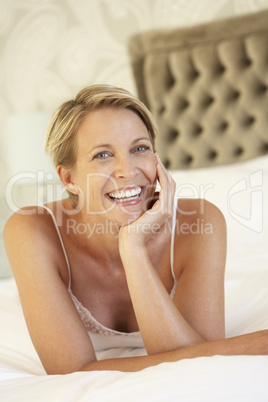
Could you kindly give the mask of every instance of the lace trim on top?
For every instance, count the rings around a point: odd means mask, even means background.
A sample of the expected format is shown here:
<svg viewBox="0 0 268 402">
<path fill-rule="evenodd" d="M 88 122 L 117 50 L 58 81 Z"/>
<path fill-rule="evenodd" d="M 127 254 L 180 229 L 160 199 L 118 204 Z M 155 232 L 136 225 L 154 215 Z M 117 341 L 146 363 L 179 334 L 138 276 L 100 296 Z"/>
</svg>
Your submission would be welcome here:
<svg viewBox="0 0 268 402">
<path fill-rule="evenodd" d="M 93 317 L 88 309 L 82 305 L 70 290 L 69 291 L 69 292 L 75 305 L 80 316 L 86 329 L 91 332 L 100 334 L 122 336 L 122 335 L 127 336 L 138 337 L 140 336 L 140 332 L 129 332 L 131 333 L 117 331 L 109 328 L 105 326 L 99 322 Z"/>
</svg>

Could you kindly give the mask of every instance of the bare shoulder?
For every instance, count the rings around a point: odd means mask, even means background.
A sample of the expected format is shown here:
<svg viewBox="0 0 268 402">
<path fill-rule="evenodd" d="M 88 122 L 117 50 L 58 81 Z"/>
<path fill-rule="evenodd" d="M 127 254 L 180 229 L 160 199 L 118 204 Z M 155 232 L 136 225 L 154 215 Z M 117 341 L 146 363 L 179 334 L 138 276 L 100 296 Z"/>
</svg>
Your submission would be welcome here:
<svg viewBox="0 0 268 402">
<path fill-rule="evenodd" d="M 200 230 L 205 224 L 208 231 L 210 225 L 214 226 L 216 225 L 219 230 L 225 231 L 226 229 L 225 219 L 222 213 L 218 207 L 212 203 L 204 199 L 179 199 L 177 206 L 177 221 L 180 226 L 182 224 L 187 225 L 196 224 L 200 225 Z"/>
<path fill-rule="evenodd" d="M 10 216 L 5 225 L 4 230 L 4 237 L 6 242 L 11 241 L 20 236 L 20 240 L 27 239 L 30 235 L 35 236 L 37 241 L 41 236 L 43 241 L 46 236 L 51 225 L 52 221 L 49 212 L 42 207 L 36 206 L 29 207 L 24 207 L 20 209 L 12 215 Z"/>
<path fill-rule="evenodd" d="M 15 227 L 16 229 L 18 224 L 19 225 L 24 225 L 28 228 L 32 225 L 36 224 L 37 220 L 39 223 L 44 222 L 47 220 L 42 218 L 48 215 L 49 214 L 43 207 L 37 206 L 28 206 L 30 207 L 25 207 L 21 208 L 10 216 L 5 226 L 5 232 L 11 230 Z"/>
<path fill-rule="evenodd" d="M 185 266 L 192 262 L 194 259 L 198 259 L 206 260 L 207 256 L 214 254 L 219 256 L 224 260 L 226 253 L 226 226 L 225 219 L 221 211 L 213 204 L 203 199 L 179 199 L 177 209 L 177 218 L 175 242 L 177 265 Z"/>
<path fill-rule="evenodd" d="M 8 257 L 17 285 L 24 314 L 28 329 L 37 352 L 47 372 L 53 374 L 60 374 L 75 371 L 88 362 L 96 359 L 94 351 L 86 330 L 68 292 L 68 271 L 57 232 L 53 221 L 48 211 L 40 207 L 28 207 L 20 210 L 10 217 L 5 227 L 4 239 Z"/>
<path fill-rule="evenodd" d="M 35 261 L 43 259 L 43 261 L 51 260 L 56 257 L 57 252 L 55 247 L 57 243 L 57 235 L 54 224 L 48 211 L 41 207 L 36 206 L 22 208 L 12 215 L 5 224 L 4 231 L 4 238 L 5 246 L 10 263 L 13 272 L 24 265 L 20 261 L 28 262 L 28 260 Z M 29 269 L 31 264 L 27 263 Z"/>
</svg>

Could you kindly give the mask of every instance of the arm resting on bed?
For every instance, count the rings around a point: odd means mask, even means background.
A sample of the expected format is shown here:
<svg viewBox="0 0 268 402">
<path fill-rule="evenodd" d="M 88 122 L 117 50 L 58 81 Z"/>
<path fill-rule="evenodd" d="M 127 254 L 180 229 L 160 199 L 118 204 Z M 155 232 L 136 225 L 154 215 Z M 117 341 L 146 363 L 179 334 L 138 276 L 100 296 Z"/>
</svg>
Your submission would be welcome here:
<svg viewBox="0 0 268 402">
<path fill-rule="evenodd" d="M 230 356 L 233 355 L 268 355 L 268 330 L 264 330 L 256 332 L 221 340 L 203 343 L 179 349 L 172 351 L 154 355 L 125 358 L 110 359 L 89 363 L 81 367 L 80 371 L 113 370 L 117 371 L 130 372 L 140 371 L 140 370 L 166 362 L 175 362 L 183 359 L 187 359 L 199 357 L 210 357 L 216 355 Z"/>
</svg>

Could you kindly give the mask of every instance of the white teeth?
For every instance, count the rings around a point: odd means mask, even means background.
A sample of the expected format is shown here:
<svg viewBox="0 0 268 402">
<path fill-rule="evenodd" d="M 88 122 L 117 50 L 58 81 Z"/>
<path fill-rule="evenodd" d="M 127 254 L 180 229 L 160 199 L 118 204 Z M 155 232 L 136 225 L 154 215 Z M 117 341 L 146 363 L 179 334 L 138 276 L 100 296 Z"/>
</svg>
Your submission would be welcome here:
<svg viewBox="0 0 268 402">
<path fill-rule="evenodd" d="M 130 198 L 139 196 L 141 192 L 141 188 L 140 187 L 136 187 L 138 188 L 132 189 L 130 190 L 113 192 L 109 193 L 109 196 L 112 198 L 122 200 L 120 199 L 126 198 L 124 199 L 128 198 L 128 199 Z"/>
</svg>

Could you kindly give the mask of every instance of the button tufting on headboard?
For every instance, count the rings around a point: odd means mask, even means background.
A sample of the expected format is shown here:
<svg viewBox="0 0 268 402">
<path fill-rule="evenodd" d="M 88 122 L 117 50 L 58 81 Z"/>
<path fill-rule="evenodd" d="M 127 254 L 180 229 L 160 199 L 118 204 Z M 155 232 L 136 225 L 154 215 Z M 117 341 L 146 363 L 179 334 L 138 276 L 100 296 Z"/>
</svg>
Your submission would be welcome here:
<svg viewBox="0 0 268 402">
<path fill-rule="evenodd" d="M 245 59 L 244 64 L 244 65 L 246 68 L 251 67 L 252 63 L 253 64 L 251 60 L 249 59 Z"/>
<path fill-rule="evenodd" d="M 232 95 L 234 100 L 237 100 L 240 96 L 240 91 L 239 90 L 235 90 Z"/>
<path fill-rule="evenodd" d="M 186 165 L 186 166 L 191 164 L 193 160 L 193 156 L 189 155 L 185 155 L 184 159 L 183 157 L 182 160 L 184 165 Z"/>
<path fill-rule="evenodd" d="M 260 152 L 264 154 L 268 153 L 268 143 L 263 143 L 261 147 L 261 148 Z"/>
<path fill-rule="evenodd" d="M 175 129 L 172 129 L 169 133 L 169 140 L 171 143 L 175 141 L 179 135 L 179 131 Z"/>
<path fill-rule="evenodd" d="M 245 151 L 244 150 L 242 147 L 238 146 L 239 147 L 235 148 L 233 154 L 234 152 L 234 156 L 239 157 L 237 156 L 243 155 L 241 154 Z"/>
<path fill-rule="evenodd" d="M 229 123 L 226 121 L 222 121 L 221 123 L 220 121 L 219 128 L 219 134 L 225 133 L 229 126 Z"/>
<path fill-rule="evenodd" d="M 246 122 L 248 126 L 253 125 L 256 120 L 254 116 L 250 116 L 250 114 L 247 118 Z"/>
<path fill-rule="evenodd" d="M 221 75 L 225 73 L 226 69 L 226 67 L 222 65 L 219 65 L 218 69 L 217 70 L 218 74 Z"/>
<path fill-rule="evenodd" d="M 170 161 L 166 159 L 166 160 L 163 161 L 163 163 L 166 169 L 169 169 L 170 167 Z"/>
<path fill-rule="evenodd" d="M 218 153 L 214 150 L 211 150 L 208 154 L 208 156 L 207 154 L 208 159 L 213 160 L 217 157 Z"/>
<path fill-rule="evenodd" d="M 183 168 L 185 169 L 224 164 L 249 159 L 268 152 L 268 39 L 268 9 L 257 13 L 183 29 L 161 30 L 142 33 L 130 39 L 130 56 L 140 98 L 151 109 L 159 128 L 159 135 L 156 141 L 156 149 L 166 166 L 172 169 Z"/>
<path fill-rule="evenodd" d="M 193 80 L 197 79 L 200 75 L 200 74 L 197 70 L 193 70 L 192 73 L 192 78 Z"/>
<path fill-rule="evenodd" d="M 193 128 L 192 134 L 194 137 L 198 137 L 202 134 L 203 130 L 203 128 L 199 125 L 197 125 L 197 126 Z"/>
<path fill-rule="evenodd" d="M 266 95 L 267 87 L 267 85 L 262 83 L 258 84 L 260 85 L 256 85 L 256 94 L 260 95 L 261 96 Z"/>
</svg>

